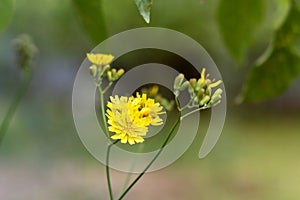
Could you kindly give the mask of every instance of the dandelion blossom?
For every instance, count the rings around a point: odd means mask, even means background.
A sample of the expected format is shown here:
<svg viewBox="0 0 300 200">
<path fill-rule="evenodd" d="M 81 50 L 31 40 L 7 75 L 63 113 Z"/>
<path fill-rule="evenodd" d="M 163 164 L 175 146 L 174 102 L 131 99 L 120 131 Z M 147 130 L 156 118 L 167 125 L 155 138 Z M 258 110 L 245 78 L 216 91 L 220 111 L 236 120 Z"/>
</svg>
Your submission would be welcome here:
<svg viewBox="0 0 300 200">
<path fill-rule="evenodd" d="M 151 98 L 147 98 L 146 93 L 141 96 L 138 92 L 136 97 L 131 96 L 130 98 L 122 96 L 122 97 L 114 96 L 116 97 L 110 97 L 111 102 L 108 102 L 107 107 L 108 107 L 106 116 L 109 118 L 107 123 L 111 126 L 107 127 L 109 131 L 115 133 L 111 138 L 116 140 L 120 139 L 122 143 L 128 143 L 130 144 L 141 143 L 144 141 L 143 137 L 147 134 L 149 125 L 155 125 L 153 126 L 161 125 L 163 122 L 159 115 L 165 112 L 161 112 L 163 108 Z"/>
</svg>

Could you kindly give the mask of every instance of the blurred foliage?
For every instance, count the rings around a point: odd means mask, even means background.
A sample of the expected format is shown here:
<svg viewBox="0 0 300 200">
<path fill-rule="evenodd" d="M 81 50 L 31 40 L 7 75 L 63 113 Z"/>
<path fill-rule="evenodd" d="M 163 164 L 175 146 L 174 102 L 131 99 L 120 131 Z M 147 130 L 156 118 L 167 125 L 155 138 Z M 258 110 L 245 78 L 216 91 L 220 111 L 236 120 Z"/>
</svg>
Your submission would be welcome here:
<svg viewBox="0 0 300 200">
<path fill-rule="evenodd" d="M 243 96 L 244 101 L 258 101 L 267 99 L 278 95 L 284 92 L 290 85 L 293 80 L 299 76 L 300 72 L 300 56 L 299 51 L 295 50 L 295 45 L 300 39 L 300 26 L 299 22 L 300 16 L 300 8 L 293 4 L 289 13 L 289 15 L 285 22 L 282 26 L 276 33 L 274 40 L 272 43 L 272 48 L 270 56 L 264 61 L 260 64 L 254 67 L 250 70 Z"/>
<path fill-rule="evenodd" d="M 246 0 L 242 1 L 232 0 L 221 0 L 219 4 L 218 15 L 217 19 L 219 24 L 220 31 L 223 37 L 224 42 L 235 59 L 240 63 L 245 59 L 245 52 L 253 42 L 257 29 L 259 25 L 262 21 L 264 13 L 264 6 L 265 1 L 259 0 Z"/>
<path fill-rule="evenodd" d="M 146 23 L 150 23 L 150 13 L 152 5 L 153 0 L 135 0 L 135 2 L 139 11 L 141 15 L 144 19 Z"/>
<path fill-rule="evenodd" d="M 103 14 L 102 5 L 102 1 L 100 0 L 88 0 L 90 1 L 82 0 L 72 0 L 73 5 L 83 26 L 87 33 L 89 35 L 93 42 L 97 44 L 104 40 L 107 37 L 106 32 L 106 28 Z"/>
<path fill-rule="evenodd" d="M 0 30 L 1 32 L 3 28 L 4 30 L 4 28 L 9 22 L 12 16 L 13 12 L 13 0 L 1 0 L 0 3 Z"/>
<path fill-rule="evenodd" d="M 216 24 L 223 42 L 230 54 L 239 66 L 254 65 L 248 76 L 243 92 L 243 101 L 250 102 L 261 101 L 280 94 L 286 90 L 291 83 L 297 76 L 298 59 L 298 55 L 285 48 L 278 51 L 277 40 L 281 40 L 281 46 L 291 46 L 286 40 L 280 39 L 278 35 L 289 35 L 299 17 L 297 16 L 290 17 L 295 9 L 295 3 L 290 0 L 247 0 L 243 1 L 233 0 L 221 0 L 212 4 L 215 10 L 215 16 Z M 146 22 L 150 23 L 150 12 L 153 1 L 139 0 L 134 0 L 140 13 Z M 188 27 L 187 24 L 180 24 L 181 21 L 189 21 L 188 19 L 184 19 L 175 24 L 177 30 L 183 27 Z M 299 49 L 300 40 L 295 39 L 289 43 L 295 44 L 294 51 Z M 258 46 L 263 50 L 256 51 L 254 58 L 250 52 Z M 177 21 L 171 17 L 167 17 L 168 23 Z M 167 24 L 160 18 L 161 23 L 154 22 L 155 25 Z M 174 10 L 180 7 L 173 1 Z M 203 19 L 200 23 L 205 24 L 210 23 Z M 196 32 L 202 28 L 201 25 L 195 30 Z M 184 2 L 187 6 L 191 7 L 188 2 Z M 166 6 L 157 4 L 157 7 Z M 255 62 L 253 62 L 257 59 L 261 63 Z M 193 24 L 193 28 L 199 25 Z M 106 12 L 110 17 L 112 15 Z M 131 24 L 126 21 L 125 24 Z M 199 3 L 197 6 L 202 7 Z M 190 10 L 191 14 L 194 11 Z M 122 7 L 124 6 L 118 3 Z M 103 3 L 108 4 L 108 2 Z"/>
</svg>

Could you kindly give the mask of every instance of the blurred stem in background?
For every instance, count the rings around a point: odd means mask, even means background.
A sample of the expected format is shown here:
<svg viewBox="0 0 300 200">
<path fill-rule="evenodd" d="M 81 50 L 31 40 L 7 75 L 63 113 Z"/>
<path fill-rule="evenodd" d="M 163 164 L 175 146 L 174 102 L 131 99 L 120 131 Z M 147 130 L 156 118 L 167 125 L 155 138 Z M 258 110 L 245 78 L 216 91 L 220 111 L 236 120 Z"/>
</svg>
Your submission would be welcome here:
<svg viewBox="0 0 300 200">
<path fill-rule="evenodd" d="M 38 52 L 38 51 L 37 47 L 33 44 L 31 37 L 25 34 L 22 34 L 13 41 L 13 44 L 15 48 L 17 56 L 18 64 L 22 72 L 22 81 L 21 85 L 17 91 L 16 92 L 11 103 L 8 108 L 6 115 L 5 115 L 0 127 L 0 146 L 7 131 L 19 104 L 26 93 L 28 89 L 32 79 L 33 73 L 33 62 Z"/>
</svg>

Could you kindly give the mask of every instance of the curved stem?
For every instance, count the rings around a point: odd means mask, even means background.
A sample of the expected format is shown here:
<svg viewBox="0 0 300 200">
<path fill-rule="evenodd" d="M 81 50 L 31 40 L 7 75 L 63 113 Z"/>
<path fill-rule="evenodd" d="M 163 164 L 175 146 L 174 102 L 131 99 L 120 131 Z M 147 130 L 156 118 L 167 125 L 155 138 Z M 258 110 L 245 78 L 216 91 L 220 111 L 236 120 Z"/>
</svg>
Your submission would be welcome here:
<svg viewBox="0 0 300 200">
<path fill-rule="evenodd" d="M 30 83 L 32 79 L 33 71 L 31 70 L 32 71 L 28 71 L 25 78 L 24 83 L 22 83 L 22 85 L 17 91 L 11 103 L 2 123 L 0 127 L 0 146 L 1 144 L 3 139 L 11 122 L 17 108 L 24 95 L 25 95 L 29 87 Z"/>
<path fill-rule="evenodd" d="M 123 199 L 124 197 L 129 191 L 138 181 L 146 172 L 151 166 L 155 161 L 161 153 L 164 148 L 167 144 L 169 140 L 170 139 L 173 132 L 179 123 L 180 122 L 180 118 L 177 119 L 177 120 L 171 129 L 171 130 L 168 136 L 160 149 L 150 162 L 145 168 L 141 174 L 134 180 L 122 194 L 118 199 L 119 200 Z"/>
<path fill-rule="evenodd" d="M 115 199 L 113 198 L 113 194 L 111 184 L 110 175 L 109 160 L 110 150 L 112 146 L 119 142 L 119 140 L 117 140 L 112 143 L 110 143 L 107 149 L 106 162 L 106 175 L 108 187 L 109 191 L 110 199 L 111 200 Z"/>
</svg>

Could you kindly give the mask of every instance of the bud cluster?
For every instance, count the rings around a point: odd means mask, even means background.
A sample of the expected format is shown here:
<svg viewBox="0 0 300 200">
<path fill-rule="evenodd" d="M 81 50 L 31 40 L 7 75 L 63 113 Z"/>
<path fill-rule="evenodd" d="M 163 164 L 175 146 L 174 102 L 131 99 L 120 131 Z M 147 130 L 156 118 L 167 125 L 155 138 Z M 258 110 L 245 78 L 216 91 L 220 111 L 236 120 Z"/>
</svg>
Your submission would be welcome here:
<svg viewBox="0 0 300 200">
<path fill-rule="evenodd" d="M 87 54 L 87 57 L 88 59 L 92 64 L 89 68 L 91 76 L 96 79 L 97 84 L 101 84 L 102 81 L 104 77 L 108 77 L 107 78 L 110 83 L 115 81 L 119 79 L 124 73 L 125 72 L 124 69 L 120 69 L 118 70 L 114 68 L 111 67 L 110 64 L 114 58 L 115 57 L 109 54 Z"/>
<path fill-rule="evenodd" d="M 174 93 L 177 98 L 181 92 L 187 89 L 189 93 L 190 97 L 190 101 L 189 102 L 185 107 L 189 108 L 198 107 L 205 109 L 208 108 L 215 106 L 221 102 L 222 89 L 220 88 L 219 88 L 214 91 L 212 89 L 218 86 L 223 82 L 221 80 L 217 81 L 212 80 L 208 78 L 209 74 L 205 75 L 206 68 L 203 68 L 200 79 L 193 78 L 188 81 L 184 81 L 184 78 L 185 79 L 183 74 L 179 74 L 175 79 L 174 84 Z"/>
</svg>

